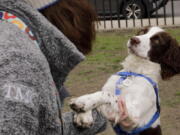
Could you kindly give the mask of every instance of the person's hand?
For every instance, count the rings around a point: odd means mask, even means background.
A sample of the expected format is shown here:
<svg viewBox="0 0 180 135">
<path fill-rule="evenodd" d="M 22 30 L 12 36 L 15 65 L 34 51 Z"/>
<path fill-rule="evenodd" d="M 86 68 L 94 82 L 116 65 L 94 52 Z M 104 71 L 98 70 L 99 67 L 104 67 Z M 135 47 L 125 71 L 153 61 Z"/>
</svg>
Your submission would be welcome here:
<svg viewBox="0 0 180 135">
<path fill-rule="evenodd" d="M 119 120 L 117 124 L 125 129 L 130 129 L 134 127 L 135 125 L 135 124 L 131 117 L 129 116 L 125 100 L 124 99 L 122 96 L 119 96 L 118 101 L 119 113 L 120 111 L 119 116 Z M 110 121 L 113 123 L 115 122 L 115 114 L 113 112 L 109 112 L 108 119 Z"/>
<path fill-rule="evenodd" d="M 120 112 L 120 118 L 119 122 L 120 126 L 121 126 L 128 129 L 132 127 L 134 124 L 134 123 L 130 116 L 129 116 L 127 108 L 126 103 L 123 97 L 120 96 L 118 99 L 118 105 Z"/>
</svg>

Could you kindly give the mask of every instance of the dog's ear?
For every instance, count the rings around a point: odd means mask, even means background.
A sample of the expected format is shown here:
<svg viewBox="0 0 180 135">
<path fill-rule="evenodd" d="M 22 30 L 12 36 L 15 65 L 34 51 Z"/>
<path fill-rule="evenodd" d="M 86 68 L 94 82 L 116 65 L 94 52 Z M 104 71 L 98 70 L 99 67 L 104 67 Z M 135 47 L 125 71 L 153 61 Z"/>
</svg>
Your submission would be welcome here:
<svg viewBox="0 0 180 135">
<path fill-rule="evenodd" d="M 180 46 L 179 46 L 177 41 L 171 37 L 170 37 L 167 43 L 169 47 L 166 51 L 164 55 L 162 56 L 160 61 L 161 67 L 161 73 L 162 79 L 166 80 L 167 79 L 179 73 L 180 73 Z"/>
</svg>

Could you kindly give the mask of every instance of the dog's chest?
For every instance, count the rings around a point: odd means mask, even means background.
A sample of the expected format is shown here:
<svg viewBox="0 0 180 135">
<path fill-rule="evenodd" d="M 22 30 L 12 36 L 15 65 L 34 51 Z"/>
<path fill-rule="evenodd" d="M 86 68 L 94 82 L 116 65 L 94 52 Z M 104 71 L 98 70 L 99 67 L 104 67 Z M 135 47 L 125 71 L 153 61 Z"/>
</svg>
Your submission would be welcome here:
<svg viewBox="0 0 180 135">
<path fill-rule="evenodd" d="M 121 79 L 121 76 L 114 74 L 116 75 L 113 75 L 109 78 L 105 84 L 102 89 L 102 91 L 105 91 L 112 94 L 116 95 L 116 89 L 119 89 L 123 95 L 130 94 L 142 95 L 146 96 L 150 95 L 149 96 L 153 94 L 154 96 L 154 89 L 151 83 L 149 83 L 146 79 L 142 77 L 130 76 L 125 79 L 124 80 L 119 82 L 120 83 L 116 83 Z"/>
<path fill-rule="evenodd" d="M 120 76 L 116 75 L 112 75 L 107 81 L 102 89 L 102 90 L 114 95 L 119 96 L 121 96 L 126 103 L 126 106 L 129 114 L 135 118 L 137 118 L 137 122 L 139 126 L 141 126 L 148 122 L 151 118 L 154 113 L 155 113 L 156 109 L 156 97 L 153 86 L 150 82 L 145 79 L 146 78 L 133 76 L 128 77 L 125 79 L 120 83 L 119 84 L 117 83 L 120 78 Z M 116 90 L 117 86 L 120 91 L 121 91 L 119 95 L 116 95 Z M 141 115 L 144 114 L 146 115 Z"/>
<path fill-rule="evenodd" d="M 137 80 L 137 78 L 132 76 L 131 77 L 127 77 L 127 78 L 123 80 L 118 83 L 117 83 L 120 79 L 121 77 L 117 75 L 112 75 L 107 81 L 103 87 L 102 90 L 107 92 L 114 93 L 115 95 L 115 90 L 117 89 L 121 90 L 122 93 L 126 93 L 127 92 L 127 88 L 132 86 Z"/>
</svg>

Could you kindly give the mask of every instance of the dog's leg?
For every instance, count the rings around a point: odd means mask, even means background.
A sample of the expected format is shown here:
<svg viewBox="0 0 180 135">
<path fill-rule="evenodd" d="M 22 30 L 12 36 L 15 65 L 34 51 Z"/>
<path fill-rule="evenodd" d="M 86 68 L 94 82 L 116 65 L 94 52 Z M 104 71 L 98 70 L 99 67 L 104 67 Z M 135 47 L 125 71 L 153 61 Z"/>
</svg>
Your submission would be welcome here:
<svg viewBox="0 0 180 135">
<path fill-rule="evenodd" d="M 86 120 L 89 119 L 93 116 L 91 114 L 91 117 L 89 113 L 87 113 L 87 112 L 95 108 L 103 115 L 114 124 L 116 124 L 119 122 L 120 118 L 120 114 L 118 104 L 118 100 L 117 96 L 111 94 L 105 91 L 101 91 L 95 93 L 86 95 L 76 98 L 72 99 L 70 103 L 71 108 L 76 112 L 78 112 L 78 113 L 75 117 L 75 122 L 78 126 L 83 127 L 89 127 L 86 125 L 90 125 L 93 123 L 89 121 L 91 120 Z M 88 121 L 90 122 L 87 122 Z"/>
<path fill-rule="evenodd" d="M 87 128 L 91 127 L 93 123 L 93 120 L 92 111 L 90 110 L 84 113 L 76 113 L 74 116 L 74 123 L 79 127 L 83 128 Z"/>
<path fill-rule="evenodd" d="M 109 93 L 104 91 L 99 91 L 101 92 L 92 93 L 94 94 L 89 94 L 76 98 L 72 99 L 70 102 L 70 106 L 74 111 L 79 112 L 85 112 L 89 110 L 91 110 L 100 106 L 100 105 L 107 104 L 117 104 L 117 97 Z"/>
<path fill-rule="evenodd" d="M 142 135 L 162 135 L 161 126 L 159 125 L 156 127 L 152 128 L 152 127 L 148 129 L 147 129 L 139 134 Z"/>
</svg>

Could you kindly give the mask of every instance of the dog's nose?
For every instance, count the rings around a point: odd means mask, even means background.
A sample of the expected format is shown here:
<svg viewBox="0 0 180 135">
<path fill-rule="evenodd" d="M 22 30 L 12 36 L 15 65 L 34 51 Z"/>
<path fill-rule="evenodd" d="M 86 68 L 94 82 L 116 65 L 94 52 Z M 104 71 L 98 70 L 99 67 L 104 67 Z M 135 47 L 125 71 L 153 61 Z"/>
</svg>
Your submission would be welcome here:
<svg viewBox="0 0 180 135">
<path fill-rule="evenodd" d="M 136 37 L 132 37 L 130 40 L 130 44 L 133 46 L 137 46 L 140 42 L 140 39 Z"/>
</svg>

